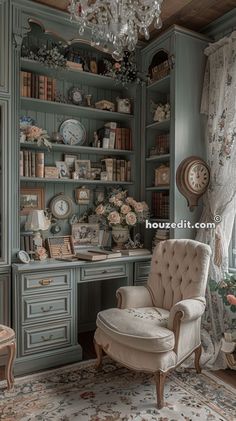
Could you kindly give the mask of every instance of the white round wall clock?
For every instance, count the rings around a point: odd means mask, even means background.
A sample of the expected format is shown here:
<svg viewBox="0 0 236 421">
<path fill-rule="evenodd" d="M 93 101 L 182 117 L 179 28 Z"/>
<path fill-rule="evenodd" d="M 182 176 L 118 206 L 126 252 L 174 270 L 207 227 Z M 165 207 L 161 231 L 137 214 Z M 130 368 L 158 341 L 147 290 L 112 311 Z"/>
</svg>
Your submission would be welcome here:
<svg viewBox="0 0 236 421">
<path fill-rule="evenodd" d="M 74 119 L 70 119 L 63 121 L 59 129 L 61 135 L 62 135 L 64 143 L 70 145 L 81 145 L 85 142 L 86 138 L 86 131 L 84 126 L 78 120 Z"/>
</svg>

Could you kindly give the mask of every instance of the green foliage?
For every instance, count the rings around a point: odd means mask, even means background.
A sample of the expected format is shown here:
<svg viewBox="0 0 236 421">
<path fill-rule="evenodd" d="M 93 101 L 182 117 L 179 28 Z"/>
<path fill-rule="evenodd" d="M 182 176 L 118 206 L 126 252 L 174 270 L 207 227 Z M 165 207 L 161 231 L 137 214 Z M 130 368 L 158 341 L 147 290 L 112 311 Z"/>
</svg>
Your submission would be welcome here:
<svg viewBox="0 0 236 421">
<path fill-rule="evenodd" d="M 232 305 L 228 302 L 227 297 L 227 295 L 232 295 L 236 296 L 236 274 L 225 273 L 224 275 L 224 279 L 220 282 L 217 284 L 214 280 L 210 280 L 210 291 L 215 292 L 215 291 L 220 295 L 225 306 L 229 306 L 231 311 L 235 313 L 236 311 L 236 305 Z"/>
</svg>

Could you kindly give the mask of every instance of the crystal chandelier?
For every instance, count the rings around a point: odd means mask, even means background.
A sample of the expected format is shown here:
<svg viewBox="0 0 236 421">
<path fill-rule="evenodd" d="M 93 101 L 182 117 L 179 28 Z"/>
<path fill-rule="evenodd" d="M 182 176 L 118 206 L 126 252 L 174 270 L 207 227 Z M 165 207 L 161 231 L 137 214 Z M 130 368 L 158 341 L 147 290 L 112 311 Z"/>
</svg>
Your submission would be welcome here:
<svg viewBox="0 0 236 421">
<path fill-rule="evenodd" d="M 149 38 L 149 27 L 154 21 L 154 27 L 158 29 L 163 25 L 160 17 L 162 0 L 71 0 L 69 8 L 71 16 L 71 20 L 75 20 L 79 25 L 79 34 L 82 35 L 86 27 L 91 29 L 91 45 L 103 47 L 104 51 L 108 51 L 109 44 L 112 44 L 112 55 L 115 60 L 122 60 L 124 50 L 132 51 L 135 49 L 140 33 L 147 41 Z"/>
</svg>

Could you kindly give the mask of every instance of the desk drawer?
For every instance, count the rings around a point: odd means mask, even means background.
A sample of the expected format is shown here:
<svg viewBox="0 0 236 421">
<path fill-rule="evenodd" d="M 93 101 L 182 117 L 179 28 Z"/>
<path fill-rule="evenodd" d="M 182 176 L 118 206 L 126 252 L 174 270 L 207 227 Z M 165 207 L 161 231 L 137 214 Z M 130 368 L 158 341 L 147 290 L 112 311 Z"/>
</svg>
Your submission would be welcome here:
<svg viewBox="0 0 236 421">
<path fill-rule="evenodd" d="M 33 326 L 25 327 L 22 330 L 24 340 L 23 347 L 23 355 L 49 350 L 66 346 L 70 345 L 71 341 L 71 321 L 69 320 L 67 321 L 63 321 L 59 323 L 51 323 L 47 325 L 45 324 L 37 327 Z"/>
<path fill-rule="evenodd" d="M 150 261 L 146 261 L 136 262 L 135 265 L 135 273 L 134 284 L 139 284 L 137 285 L 146 284 L 150 270 L 151 263 L 151 259 Z"/>
<path fill-rule="evenodd" d="M 23 296 L 22 317 L 22 323 L 28 323 L 34 321 L 34 322 L 47 320 L 54 319 L 60 317 L 66 317 L 71 315 L 71 292 L 66 292 L 62 293 L 58 292 L 54 297 L 53 294 L 45 294 L 40 296 L 39 298 L 34 296 L 32 297 L 27 296 Z"/>
<path fill-rule="evenodd" d="M 46 291 L 51 291 L 61 289 L 67 289 L 71 288 L 71 275 L 70 271 L 43 271 L 41 272 L 37 272 L 28 274 L 28 273 L 22 275 L 21 280 L 22 278 L 22 294 L 33 293 L 37 290 L 37 293 L 43 293 Z"/>
<path fill-rule="evenodd" d="M 114 278 L 125 277 L 127 273 L 126 269 L 126 265 L 121 263 L 122 264 L 115 264 L 105 265 L 99 266 L 85 267 L 81 269 L 81 279 L 82 281 L 95 280 L 101 280 L 105 279 Z"/>
</svg>

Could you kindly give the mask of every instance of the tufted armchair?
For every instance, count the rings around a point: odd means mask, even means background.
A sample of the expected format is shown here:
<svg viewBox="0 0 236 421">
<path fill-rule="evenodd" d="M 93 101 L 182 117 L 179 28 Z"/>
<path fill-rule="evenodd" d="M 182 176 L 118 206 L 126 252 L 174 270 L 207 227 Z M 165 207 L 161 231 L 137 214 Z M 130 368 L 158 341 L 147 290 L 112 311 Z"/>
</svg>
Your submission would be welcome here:
<svg viewBox="0 0 236 421">
<path fill-rule="evenodd" d="M 195 367 L 198 374 L 201 370 L 199 363 L 201 352 L 200 327 L 201 317 L 205 309 L 205 292 L 211 251 L 209 246 L 193 240 L 167 240 L 158 244 L 153 253 L 149 278 L 146 286 L 140 286 L 122 287 L 117 290 L 118 308 L 110 309 L 98 313 L 97 320 L 97 327 L 94 337 L 94 343 L 97 356 L 97 367 L 101 365 L 103 351 L 116 361 L 132 369 L 153 373 L 156 384 L 158 408 L 162 408 L 164 404 L 163 395 L 165 378 L 168 372 L 180 364 L 195 351 Z"/>
</svg>

